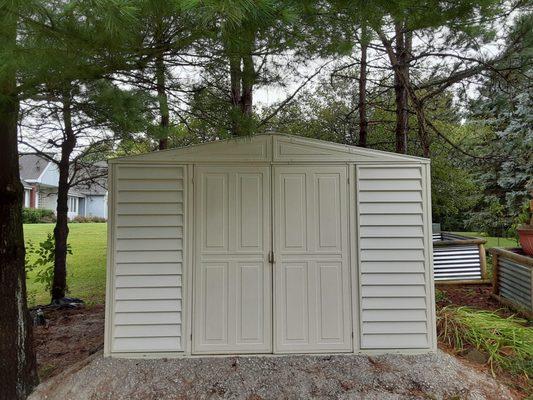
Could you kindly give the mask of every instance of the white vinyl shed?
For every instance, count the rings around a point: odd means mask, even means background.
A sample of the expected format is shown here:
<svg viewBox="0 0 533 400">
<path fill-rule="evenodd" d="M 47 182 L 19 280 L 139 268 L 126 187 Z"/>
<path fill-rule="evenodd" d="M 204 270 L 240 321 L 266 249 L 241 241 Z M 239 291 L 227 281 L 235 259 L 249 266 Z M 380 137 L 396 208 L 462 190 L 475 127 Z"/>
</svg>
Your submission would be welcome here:
<svg viewBox="0 0 533 400">
<path fill-rule="evenodd" d="M 272 134 L 217 142 L 110 160 L 108 253 L 105 355 L 117 357 L 165 357 L 202 354 L 373 352 L 428 352 L 436 349 L 434 302 L 429 160 L 420 158 L 342 145 L 294 136 Z"/>
</svg>

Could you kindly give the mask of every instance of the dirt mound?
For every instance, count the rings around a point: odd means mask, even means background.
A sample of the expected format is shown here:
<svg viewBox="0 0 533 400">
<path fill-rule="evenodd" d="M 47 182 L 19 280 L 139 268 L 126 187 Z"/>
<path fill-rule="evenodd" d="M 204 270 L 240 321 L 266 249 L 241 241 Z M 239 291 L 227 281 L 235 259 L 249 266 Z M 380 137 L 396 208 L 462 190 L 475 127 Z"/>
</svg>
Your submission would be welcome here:
<svg viewBox="0 0 533 400">
<path fill-rule="evenodd" d="M 213 399 L 305 399 L 309 398 L 348 399 L 447 399 L 451 398 L 470 399 L 513 399 L 511 392 L 488 375 L 475 370 L 442 351 L 433 354 L 417 355 L 385 355 L 369 357 L 365 355 L 297 356 L 204 357 L 151 360 L 104 358 L 98 354 L 40 385 L 30 399 L 67 400 L 97 400 L 112 399 L 116 400 Z"/>
<path fill-rule="evenodd" d="M 34 344 L 36 351 L 40 379 L 43 380 L 58 374 L 72 365 L 99 351 L 103 346 L 104 322 L 103 304 L 91 307 L 68 310 L 56 310 L 44 309 L 47 325 L 33 327 Z"/>
</svg>

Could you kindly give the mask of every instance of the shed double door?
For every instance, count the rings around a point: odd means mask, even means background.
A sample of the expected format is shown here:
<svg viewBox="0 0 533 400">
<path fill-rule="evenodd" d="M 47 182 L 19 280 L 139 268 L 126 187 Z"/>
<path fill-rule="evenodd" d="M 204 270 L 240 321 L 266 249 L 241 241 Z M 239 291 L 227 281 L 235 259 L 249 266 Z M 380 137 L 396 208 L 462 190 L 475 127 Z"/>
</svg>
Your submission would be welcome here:
<svg viewBox="0 0 533 400">
<path fill-rule="evenodd" d="M 350 278 L 348 254 L 347 171 L 346 166 L 200 166 L 195 169 L 195 261 L 193 277 L 193 352 L 216 354 L 352 351 Z"/>
</svg>

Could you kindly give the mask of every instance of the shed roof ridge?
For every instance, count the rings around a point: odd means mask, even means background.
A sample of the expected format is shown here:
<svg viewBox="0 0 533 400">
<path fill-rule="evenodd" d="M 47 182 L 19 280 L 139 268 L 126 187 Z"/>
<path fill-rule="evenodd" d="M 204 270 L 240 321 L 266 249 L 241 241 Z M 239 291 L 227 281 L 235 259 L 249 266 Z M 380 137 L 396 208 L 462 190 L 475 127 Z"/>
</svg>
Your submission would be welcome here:
<svg viewBox="0 0 533 400">
<path fill-rule="evenodd" d="M 261 137 L 282 137 L 288 139 L 292 142 L 307 144 L 314 147 L 321 147 L 334 151 L 350 154 L 384 156 L 393 162 L 395 158 L 399 161 L 415 161 L 425 163 L 431 161 L 426 158 L 374 149 L 367 148 L 346 144 L 334 142 L 292 134 L 273 132 L 263 132 L 253 135 L 232 137 L 206 142 L 189 144 L 189 145 L 162 150 L 157 150 L 149 152 L 112 158 L 106 160 L 111 163 L 123 161 L 134 160 L 139 157 L 146 157 L 150 155 L 167 154 L 172 154 L 172 152 L 188 151 L 212 145 L 235 142 L 253 142 L 254 139 Z"/>
</svg>

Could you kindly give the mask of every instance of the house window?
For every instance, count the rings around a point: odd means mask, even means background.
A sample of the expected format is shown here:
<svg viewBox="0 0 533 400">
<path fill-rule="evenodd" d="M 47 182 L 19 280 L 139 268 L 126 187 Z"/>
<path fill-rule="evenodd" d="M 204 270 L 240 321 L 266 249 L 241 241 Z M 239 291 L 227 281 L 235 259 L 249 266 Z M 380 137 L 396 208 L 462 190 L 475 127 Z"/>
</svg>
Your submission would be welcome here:
<svg viewBox="0 0 533 400">
<path fill-rule="evenodd" d="M 76 197 L 69 196 L 68 201 L 69 199 L 68 208 L 70 212 L 77 213 L 78 211 L 78 198 Z"/>
</svg>

